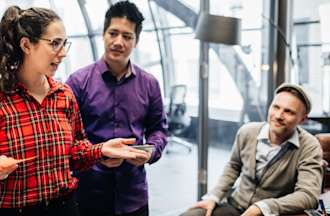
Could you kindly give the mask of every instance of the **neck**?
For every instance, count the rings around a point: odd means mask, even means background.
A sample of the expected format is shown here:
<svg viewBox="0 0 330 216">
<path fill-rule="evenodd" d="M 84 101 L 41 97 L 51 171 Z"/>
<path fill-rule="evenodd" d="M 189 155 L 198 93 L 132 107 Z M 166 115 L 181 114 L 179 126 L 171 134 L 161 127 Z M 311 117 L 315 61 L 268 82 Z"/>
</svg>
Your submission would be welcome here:
<svg viewBox="0 0 330 216">
<path fill-rule="evenodd" d="M 271 143 L 276 145 L 280 145 L 285 141 L 287 140 L 292 136 L 293 132 L 289 133 L 282 134 L 278 134 L 270 132 L 269 131 L 269 136 Z"/>
<path fill-rule="evenodd" d="M 117 78 L 120 78 L 125 75 L 128 71 L 128 64 L 129 66 L 128 61 L 126 64 L 122 64 L 114 62 L 106 61 L 110 72 L 111 72 L 111 74 Z"/>
<path fill-rule="evenodd" d="M 47 78 L 44 74 L 37 73 L 33 73 L 32 71 L 27 70 L 23 67 L 19 69 L 18 76 L 18 80 L 23 83 L 25 87 L 28 91 L 33 92 L 48 91 L 49 86 Z"/>
</svg>

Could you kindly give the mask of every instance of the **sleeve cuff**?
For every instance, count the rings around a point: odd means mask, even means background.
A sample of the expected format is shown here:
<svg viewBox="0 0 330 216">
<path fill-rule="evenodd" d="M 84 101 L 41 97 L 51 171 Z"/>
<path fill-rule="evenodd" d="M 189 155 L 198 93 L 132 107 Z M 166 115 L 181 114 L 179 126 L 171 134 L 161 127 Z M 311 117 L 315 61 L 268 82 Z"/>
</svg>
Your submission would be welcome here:
<svg viewBox="0 0 330 216">
<path fill-rule="evenodd" d="M 276 214 L 272 212 L 270 208 L 267 204 L 267 203 L 263 201 L 259 201 L 253 204 L 256 205 L 261 211 L 263 215 L 272 216 L 276 216 L 280 214 Z"/>
<path fill-rule="evenodd" d="M 93 145 L 91 147 L 91 155 L 92 157 L 90 158 L 94 158 L 95 160 L 108 159 L 102 155 L 102 151 L 101 150 L 103 146 L 103 143 L 99 144 Z"/>
<path fill-rule="evenodd" d="M 204 194 L 206 195 L 202 196 L 202 200 L 211 200 L 217 203 L 218 205 L 220 202 L 219 198 L 212 194 Z"/>
</svg>

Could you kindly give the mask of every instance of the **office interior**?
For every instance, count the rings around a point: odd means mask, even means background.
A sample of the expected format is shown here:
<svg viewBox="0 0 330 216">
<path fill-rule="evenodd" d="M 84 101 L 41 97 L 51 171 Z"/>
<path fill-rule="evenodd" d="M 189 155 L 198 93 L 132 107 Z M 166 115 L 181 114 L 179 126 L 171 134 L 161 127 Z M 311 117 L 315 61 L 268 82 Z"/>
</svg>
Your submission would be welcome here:
<svg viewBox="0 0 330 216">
<path fill-rule="evenodd" d="M 169 143 L 163 154 L 163 158 L 157 164 L 147 167 L 150 189 L 150 203 L 151 215 L 165 216 L 177 215 L 198 200 L 212 185 L 228 160 L 236 132 L 242 124 L 254 121 L 265 121 L 268 107 L 272 99 L 274 89 L 283 82 L 288 82 L 302 85 L 311 96 L 313 105 L 309 120 L 302 125 L 313 134 L 330 133 L 330 16 L 330 0 L 130 0 L 136 4 L 145 16 L 145 20 L 139 42 L 131 60 L 155 76 L 160 84 L 170 124 Z M 117 2 L 116 0 L 0 0 L 0 16 L 9 5 L 17 5 L 23 8 L 34 6 L 52 8 L 60 15 L 64 22 L 68 37 L 72 44 L 70 51 L 55 75 L 55 79 L 65 82 L 69 75 L 78 69 L 100 58 L 103 53 L 102 31 L 104 15 L 110 4 Z M 216 15 L 240 18 L 240 41 L 236 46 L 223 43 L 210 43 L 196 38 L 196 26 L 199 16 L 202 12 Z M 215 29 L 221 32 L 221 25 Z"/>
</svg>

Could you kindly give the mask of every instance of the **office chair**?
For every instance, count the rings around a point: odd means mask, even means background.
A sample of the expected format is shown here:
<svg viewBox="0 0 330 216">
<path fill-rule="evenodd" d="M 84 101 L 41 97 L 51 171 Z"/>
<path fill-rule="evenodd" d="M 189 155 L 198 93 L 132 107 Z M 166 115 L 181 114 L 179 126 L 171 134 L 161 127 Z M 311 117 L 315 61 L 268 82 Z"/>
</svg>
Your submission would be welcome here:
<svg viewBox="0 0 330 216">
<path fill-rule="evenodd" d="M 175 144 L 182 146 L 190 152 L 192 149 L 192 145 L 188 142 L 178 137 L 178 136 L 183 134 L 190 125 L 191 121 L 191 117 L 187 115 L 186 110 L 186 105 L 185 100 L 187 88 L 186 85 L 175 85 L 171 87 L 170 101 L 167 114 L 168 120 L 168 126 L 169 126 L 168 130 L 169 134 L 168 141 L 168 146 L 166 152 L 167 153 L 173 152 L 174 143 Z"/>
<path fill-rule="evenodd" d="M 320 133 L 315 135 L 316 137 L 319 141 L 321 145 L 323 156 L 323 162 L 324 172 L 322 188 L 322 192 L 330 191 L 330 133 Z"/>
</svg>

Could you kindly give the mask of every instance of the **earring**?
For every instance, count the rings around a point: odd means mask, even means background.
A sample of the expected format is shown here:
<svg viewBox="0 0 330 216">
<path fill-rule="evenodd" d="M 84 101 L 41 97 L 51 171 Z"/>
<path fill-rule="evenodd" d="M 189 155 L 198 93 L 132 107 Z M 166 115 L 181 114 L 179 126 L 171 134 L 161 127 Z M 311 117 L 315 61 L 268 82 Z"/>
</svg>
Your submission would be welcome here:
<svg viewBox="0 0 330 216">
<path fill-rule="evenodd" d="M 16 64 L 12 65 L 10 65 L 10 69 L 12 70 L 16 70 L 18 67 L 18 65 Z"/>
</svg>

